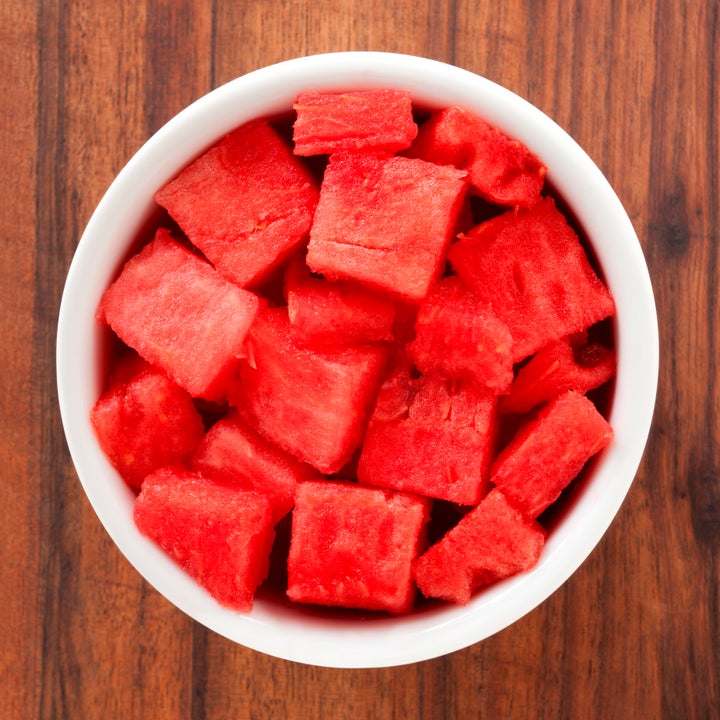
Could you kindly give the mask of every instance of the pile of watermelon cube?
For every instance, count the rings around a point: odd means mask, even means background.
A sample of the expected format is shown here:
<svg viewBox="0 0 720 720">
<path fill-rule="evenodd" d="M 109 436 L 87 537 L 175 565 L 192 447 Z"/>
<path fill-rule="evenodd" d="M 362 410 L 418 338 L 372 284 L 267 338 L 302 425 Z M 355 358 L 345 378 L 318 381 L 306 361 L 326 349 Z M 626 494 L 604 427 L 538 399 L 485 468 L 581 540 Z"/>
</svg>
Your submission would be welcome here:
<svg viewBox="0 0 720 720">
<path fill-rule="evenodd" d="M 102 449 L 136 495 L 133 517 L 139 530 L 158 544 L 222 605 L 247 613 L 260 586 L 280 582 L 286 601 L 399 614 L 430 600 L 466 604 L 480 589 L 536 565 L 548 532 L 545 513 L 614 435 L 597 402 L 616 370 L 612 336 L 613 298 L 593 267 L 583 243 L 546 182 L 544 166 L 525 146 L 458 106 L 429 111 L 415 108 L 408 92 L 389 90 L 301 93 L 288 118 L 259 118 L 230 132 L 155 193 L 161 219 L 148 241 L 128 260 L 102 298 L 96 318 L 111 329 L 115 345 L 105 388 L 90 417 Z"/>
</svg>

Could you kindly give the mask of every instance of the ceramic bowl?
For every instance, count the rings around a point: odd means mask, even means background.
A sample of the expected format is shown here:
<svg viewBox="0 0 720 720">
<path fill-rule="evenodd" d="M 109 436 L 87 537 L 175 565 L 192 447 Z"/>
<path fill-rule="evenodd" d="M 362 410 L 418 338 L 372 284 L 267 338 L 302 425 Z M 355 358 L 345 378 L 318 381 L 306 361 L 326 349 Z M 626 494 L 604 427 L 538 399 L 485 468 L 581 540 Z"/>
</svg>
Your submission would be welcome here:
<svg viewBox="0 0 720 720">
<path fill-rule="evenodd" d="M 246 647 L 287 660 L 330 667 L 386 667 L 420 661 L 447 654 L 488 638 L 533 610 L 565 582 L 593 550 L 617 514 L 639 466 L 651 424 L 658 374 L 658 334 L 653 292 L 640 244 L 621 202 L 597 166 L 565 131 L 533 105 L 489 80 L 453 66 L 418 57 L 374 52 L 348 52 L 304 57 L 263 68 L 229 82 L 191 104 L 152 136 L 125 166 L 104 195 L 85 229 L 70 267 L 60 309 L 57 340 L 57 378 L 61 414 L 72 459 L 87 497 L 108 534 L 138 572 L 173 604 L 206 627 Z M 132 520 L 133 495 L 102 453 L 89 422 L 90 410 L 100 393 L 106 332 L 95 320 L 95 308 L 138 236 L 152 223 L 155 212 L 153 193 L 196 156 L 230 130 L 250 119 L 289 111 L 298 92 L 310 89 L 337 90 L 382 87 L 407 89 L 419 105 L 432 109 L 455 104 L 479 115 L 527 145 L 548 168 L 547 179 L 566 202 L 583 231 L 618 307 L 613 330 L 619 365 L 607 415 L 615 431 L 615 441 L 596 458 L 563 513 L 555 518 L 539 564 L 532 570 L 478 592 L 467 606 L 433 605 L 407 616 L 363 618 L 313 611 L 260 595 L 251 613 L 243 615 L 221 607 L 153 543 L 139 534 Z"/>
</svg>

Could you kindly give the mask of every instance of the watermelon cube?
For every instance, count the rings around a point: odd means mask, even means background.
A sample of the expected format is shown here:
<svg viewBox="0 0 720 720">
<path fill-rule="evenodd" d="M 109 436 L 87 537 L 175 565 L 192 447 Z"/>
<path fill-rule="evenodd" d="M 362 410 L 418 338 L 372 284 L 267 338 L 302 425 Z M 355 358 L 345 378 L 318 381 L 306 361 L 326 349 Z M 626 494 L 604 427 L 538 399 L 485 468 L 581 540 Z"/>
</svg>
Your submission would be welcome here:
<svg viewBox="0 0 720 720">
<path fill-rule="evenodd" d="M 255 591 L 267 575 L 270 553 L 275 535 L 268 500 L 264 495 L 203 478 L 190 472 L 163 467 L 147 477 L 134 506 L 134 520 L 139 530 L 153 540 L 222 605 L 243 612 L 252 610 Z"/>
<path fill-rule="evenodd" d="M 292 518 L 291 544 L 288 559 L 288 597 L 295 602 L 383 611 L 396 614 L 408 611 L 413 603 L 416 591 L 412 575 L 412 564 L 424 545 L 426 524 L 429 518 L 430 501 L 408 494 L 391 492 L 340 481 L 310 481 L 299 486 Z"/>
<path fill-rule="evenodd" d="M 489 465 L 494 444 L 497 399 L 494 393 L 479 390 L 470 384 L 457 381 L 448 381 L 432 374 L 414 379 L 406 368 L 397 368 L 391 373 L 382 387 L 369 424 L 358 463 L 357 476 L 362 484 L 409 492 L 466 505 L 475 505 L 487 490 Z"/>
<path fill-rule="evenodd" d="M 408 348 L 417 368 L 423 373 L 435 373 L 447 378 L 463 379 L 496 393 L 505 392 L 513 379 L 513 342 L 510 332 L 504 323 L 498 318 L 489 304 L 481 302 L 456 276 L 449 276 L 440 281 L 430 292 L 420 306 L 415 325 L 415 338 Z"/>
<path fill-rule="evenodd" d="M 414 565 L 414 575 L 418 588 L 427 597 L 443 599 L 461 605 L 467 605 L 475 589 L 531 569 L 538 561 L 546 536 L 545 531 L 537 522 L 526 518 L 510 504 L 500 490 L 493 489 L 487 496 L 441 539 L 419 557 Z"/>
<path fill-rule="evenodd" d="M 266 121 L 253 121 L 231 132 L 156 193 L 156 201 L 169 212 L 193 244 L 197 246 L 224 276 L 243 287 L 256 287 L 270 276 L 297 247 L 306 242 L 318 196 L 317 181 L 275 129 Z"/>
<path fill-rule="evenodd" d="M 559 497 L 562 491 L 579 473 L 589 459 L 609 444 L 613 436 L 612 428 L 587 397 L 571 390 L 560 395 L 540 410 L 536 416 L 526 420 L 506 447 L 494 459 L 490 471 L 492 483 L 506 495 L 509 501 L 529 518 L 536 518 Z"/>
<path fill-rule="evenodd" d="M 287 272 L 285 285 L 289 318 L 293 337 L 299 342 L 308 342 L 318 344 L 361 344 L 392 340 L 395 315 L 395 306 L 391 299 L 381 296 L 359 284 L 346 281 L 331 282 L 321 277 L 312 276 L 304 262 L 300 261 L 291 264 Z"/>
<path fill-rule="evenodd" d="M 588 343 L 587 333 L 583 332 L 554 341 L 540 350 L 518 372 L 511 386 L 508 394 L 501 399 L 500 410 L 505 413 L 525 413 L 568 390 L 574 390 L 583 394 L 602 385 L 613 377 L 615 370 L 615 352 L 597 342 Z"/>
<path fill-rule="evenodd" d="M 422 125 L 412 146 L 406 154 L 442 165 L 452 165 L 468 172 L 468 180 L 474 192 L 491 202 L 507 206 L 517 206 L 530 207 L 538 198 L 543 186 L 546 170 L 542 163 L 520 142 L 507 136 L 480 118 L 456 106 L 452 106 L 436 112 Z"/>
<path fill-rule="evenodd" d="M 532 354 L 551 341 L 582 330 L 614 314 L 615 308 L 612 296 L 593 270 L 575 232 L 569 226 L 551 198 L 543 198 L 530 208 L 507 212 L 476 227 L 457 241 L 449 250 L 448 257 L 458 275 L 483 302 L 491 304 L 498 317 L 508 326 L 514 341 L 514 359 L 520 360 Z"/>
<path fill-rule="evenodd" d="M 91 412 L 91 422 L 101 447 L 113 465 L 130 486 L 139 488 L 149 473 L 168 464 L 186 465 L 205 434 L 203 421 L 189 394 L 161 372 L 148 366 L 137 374 L 115 383 L 98 399 Z"/>
<path fill-rule="evenodd" d="M 412 302 L 421 301 L 444 268 L 446 251 L 454 231 L 465 193 L 464 172 L 451 167 L 442 167 L 416 159 L 371 153 L 346 153 L 332 155 L 322 182 L 319 201 L 310 233 L 307 262 L 311 270 L 333 280 L 343 279 L 354 280 Z"/>
<path fill-rule="evenodd" d="M 362 439 L 370 409 L 380 383 L 386 360 L 387 350 L 380 345 L 315 346 L 296 343 L 292 336 L 287 307 L 275 308 L 262 308 L 251 330 L 248 343 L 249 359 L 240 366 L 238 385 L 230 396 L 230 401 L 256 430 L 278 446 L 324 473 L 336 473 L 347 463 Z"/>
<path fill-rule="evenodd" d="M 292 108 L 297 112 L 293 128 L 294 152 L 303 156 L 369 149 L 383 150 L 392 153 L 408 148 L 417 134 L 418 129 L 413 117 L 411 95 L 406 91 L 391 89 L 376 89 L 372 90 L 357 90 L 338 93 L 311 91 L 300 94 Z"/>
<path fill-rule="evenodd" d="M 287 514 L 293 506 L 298 482 L 317 477 L 317 471 L 274 445 L 256 432 L 235 412 L 231 412 L 212 426 L 191 458 L 191 467 L 206 477 L 221 480 L 264 493 L 270 501 L 275 521 Z"/>
<path fill-rule="evenodd" d="M 152 242 L 127 262 L 119 277 L 104 294 L 98 310 L 98 318 L 109 325 L 121 339 L 149 362 L 164 370 L 170 377 L 193 396 L 213 401 L 224 398 L 226 385 L 244 352 L 245 339 L 258 307 L 258 296 L 229 282 L 207 263 L 172 239 L 169 231 L 160 228 Z"/>
</svg>

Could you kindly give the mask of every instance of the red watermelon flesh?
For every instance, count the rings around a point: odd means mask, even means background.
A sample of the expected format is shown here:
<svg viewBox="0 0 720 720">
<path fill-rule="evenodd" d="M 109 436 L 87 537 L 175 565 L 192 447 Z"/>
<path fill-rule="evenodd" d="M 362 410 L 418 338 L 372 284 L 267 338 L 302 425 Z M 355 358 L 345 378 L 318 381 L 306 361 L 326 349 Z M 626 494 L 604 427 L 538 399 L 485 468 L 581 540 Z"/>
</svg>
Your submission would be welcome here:
<svg viewBox="0 0 720 720">
<path fill-rule="evenodd" d="M 481 224 L 459 239 L 449 250 L 448 257 L 457 274 L 483 302 L 491 304 L 496 314 L 508 327 L 513 337 L 515 348 L 513 354 L 516 361 L 527 357 L 552 341 L 583 330 L 615 313 L 613 297 L 592 269 L 577 236 L 550 198 L 543 198 L 531 208 L 507 213 Z"/>
<path fill-rule="evenodd" d="M 285 285 L 289 318 L 293 336 L 298 342 L 316 344 L 361 344 L 392 340 L 395 315 L 395 306 L 391 299 L 381 296 L 359 284 L 345 281 L 331 282 L 323 278 L 312 276 L 303 261 L 292 263 L 287 272 Z"/>
<path fill-rule="evenodd" d="M 402 613 L 411 609 L 416 590 L 412 575 L 412 564 L 423 547 L 430 506 L 427 500 L 406 493 L 395 493 L 338 481 L 310 481 L 299 486 L 295 508 L 293 512 L 291 541 L 288 562 L 288 598 L 297 602 Z"/>
<path fill-rule="evenodd" d="M 174 241 L 167 230 L 160 229 L 151 243 L 128 261 L 119 277 L 103 295 L 97 317 L 108 324 L 121 339 L 149 362 L 164 370 L 167 374 L 194 397 L 216 400 L 223 397 L 226 383 L 244 352 L 244 341 L 258 307 L 258 297 L 227 281 L 208 264 Z"/>
<path fill-rule="evenodd" d="M 495 436 L 496 400 L 494 394 L 479 390 L 468 383 L 452 382 L 430 375 L 412 378 L 407 370 L 398 369 L 391 373 L 382 388 L 363 443 L 357 470 L 358 480 L 364 484 L 404 491 L 466 505 L 475 505 L 487 490 L 489 464 Z"/>
<path fill-rule="evenodd" d="M 337 93 L 312 91 L 301 94 L 292 108 L 297 112 L 293 130 L 294 153 L 304 156 L 329 154 L 341 151 L 354 151 L 366 149 L 376 149 L 393 153 L 408 147 L 416 136 L 418 129 L 413 117 L 411 97 L 408 92 L 394 89 L 360 90 Z"/>
<path fill-rule="evenodd" d="M 198 447 L 191 460 L 191 467 L 204 476 L 236 484 L 246 489 L 263 492 L 269 499 L 275 522 L 288 513 L 292 508 L 298 483 L 318 476 L 317 471 L 277 447 L 261 436 L 245 423 L 236 412 L 232 412 L 212 426 Z"/>
<path fill-rule="evenodd" d="M 250 332 L 248 362 L 241 364 L 237 387 L 230 399 L 249 423 L 264 436 L 285 450 L 324 473 L 334 473 L 341 469 L 361 442 L 370 409 L 380 383 L 388 351 L 379 345 L 329 346 L 299 345 L 293 340 L 287 310 L 283 308 L 262 308 Z"/>
<path fill-rule="evenodd" d="M 402 93 L 386 101 L 352 92 L 335 94 L 311 93 L 297 99 L 296 156 L 288 145 L 289 120 L 255 121 L 229 134 L 159 192 L 157 198 L 187 236 L 177 243 L 166 229 L 129 262 L 101 302 L 97 317 L 114 328 L 127 353 L 113 356 L 108 375 L 113 384 L 95 410 L 98 433 L 118 442 L 115 452 L 141 497 L 137 504 L 138 527 L 155 540 L 222 603 L 246 612 L 266 573 L 295 601 L 398 613 L 413 607 L 416 580 L 426 595 L 465 604 L 475 588 L 532 567 L 545 537 L 536 519 L 610 439 L 613 431 L 583 394 L 614 372 L 614 352 L 587 340 L 589 327 L 614 314 L 613 299 L 591 268 L 580 241 L 550 199 L 541 198 L 545 170 L 525 148 L 455 107 L 431 117 L 410 149 L 416 127 L 408 108 L 387 112 Z M 163 396 L 156 380 L 135 385 L 145 375 L 162 378 L 173 390 Z M 280 541 L 269 560 L 276 523 Z M 429 539 L 441 539 L 420 559 Z M 515 208 L 498 217 L 503 203 Z M 521 431 L 497 454 L 518 426 Z"/>
<path fill-rule="evenodd" d="M 507 327 L 496 315 L 490 305 L 482 302 L 454 275 L 441 280 L 430 292 L 420 306 L 415 325 L 415 340 L 408 346 L 416 366 L 422 373 L 436 373 L 447 378 L 465 379 L 498 394 L 506 391 L 513 379 L 513 339 Z"/>
<path fill-rule="evenodd" d="M 406 154 L 442 165 L 452 165 L 468 172 L 468 180 L 475 192 L 491 202 L 506 206 L 531 206 L 538 198 L 542 189 L 546 170 L 542 163 L 521 143 L 507 136 L 478 117 L 454 105 L 434 113 L 420 128 L 418 135 L 410 149 Z"/>
<path fill-rule="evenodd" d="M 472 510 L 439 541 L 430 547 L 415 563 L 414 574 L 419 589 L 426 597 L 439 598 L 465 606 L 470 600 L 475 589 L 530 569 L 537 563 L 545 540 L 545 532 L 537 522 L 526 518 L 512 506 L 499 490 L 494 489 Z"/>
<path fill-rule="evenodd" d="M 155 194 L 156 201 L 166 209 L 190 239 L 224 276 L 243 287 L 255 287 L 268 277 L 299 246 L 306 242 L 318 196 L 317 182 L 274 128 L 265 121 L 253 121 L 230 133 Z"/>
<path fill-rule="evenodd" d="M 222 605 L 244 612 L 251 611 L 255 591 L 267 575 L 270 553 L 274 538 L 273 520 L 268 501 L 264 495 L 206 479 L 195 474 L 164 467 L 147 477 L 134 506 L 135 523 L 141 532 L 156 542 Z"/>
<path fill-rule="evenodd" d="M 396 358 L 388 371 L 384 376 L 376 398 L 371 418 L 371 422 L 387 423 L 408 417 L 410 406 L 418 391 L 418 381 L 411 373 L 411 362 L 405 353 L 400 353 L 400 357 Z"/>
<path fill-rule="evenodd" d="M 586 333 L 581 333 L 552 342 L 543 348 L 525 365 L 519 371 L 511 386 L 509 393 L 501 399 L 500 408 L 502 412 L 525 413 L 568 390 L 574 390 L 583 394 L 602 385 L 613 377 L 615 370 L 615 351 L 596 342 L 588 343 Z"/>
<path fill-rule="evenodd" d="M 606 446 L 613 437 L 612 428 L 588 398 L 574 391 L 567 391 L 542 408 L 536 416 L 526 421 L 513 438 L 494 460 L 490 469 L 491 480 L 508 498 L 510 502 L 530 518 L 536 518 L 559 497 L 562 491 L 580 472 L 587 461 Z"/>
<path fill-rule="evenodd" d="M 331 156 L 321 186 L 320 197 L 310 234 L 306 264 L 313 270 L 332 280 L 345 279 L 358 281 L 371 287 L 414 302 L 420 301 L 443 270 L 447 246 L 453 236 L 465 193 L 464 172 L 415 159 L 366 152 L 362 153 L 339 153 Z"/>
<path fill-rule="evenodd" d="M 139 488 L 149 473 L 168 464 L 186 465 L 204 436 L 205 430 L 202 418 L 194 405 L 191 396 L 161 372 L 148 368 L 129 378 L 115 383 L 98 400 L 91 412 L 91 421 L 101 447 L 113 465 L 130 486 Z"/>
</svg>

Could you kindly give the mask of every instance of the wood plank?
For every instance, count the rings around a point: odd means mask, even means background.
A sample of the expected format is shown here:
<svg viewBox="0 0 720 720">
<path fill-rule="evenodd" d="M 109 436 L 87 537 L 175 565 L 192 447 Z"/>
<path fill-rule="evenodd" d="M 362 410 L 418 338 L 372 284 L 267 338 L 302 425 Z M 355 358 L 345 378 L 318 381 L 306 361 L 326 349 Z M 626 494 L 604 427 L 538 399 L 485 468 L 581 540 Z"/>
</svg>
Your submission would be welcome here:
<svg viewBox="0 0 720 720">
<path fill-rule="evenodd" d="M 0 336 L 0 465 L 2 469 L 3 502 L 0 512 L 0 545 L 2 552 L 4 590 L 0 595 L 0 616 L 3 620 L 3 638 L 0 644 L 0 677 L 3 711 L 10 717 L 37 716 L 39 698 L 38 685 L 42 676 L 42 608 L 39 595 L 41 580 L 36 569 L 41 543 L 39 499 L 41 478 L 31 474 L 28 461 L 38 447 L 40 428 L 33 413 L 33 324 L 35 257 L 34 235 L 36 223 L 35 180 L 37 115 L 35 105 L 38 71 L 35 45 L 37 8 L 35 3 L 10 2 L 0 5 L 0 45 L 6 49 L 0 55 L 0 92 L 3 98 L 3 109 L 0 115 L 0 153 L 3 175 L 13 178 L 13 195 L 3 200 L 4 209 L 0 215 Z"/>
</svg>

